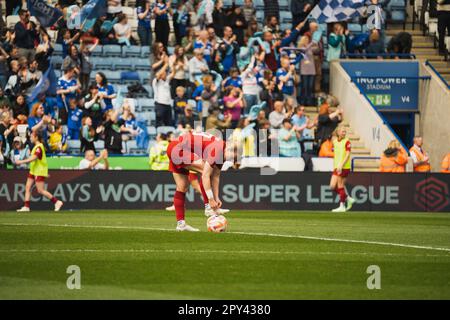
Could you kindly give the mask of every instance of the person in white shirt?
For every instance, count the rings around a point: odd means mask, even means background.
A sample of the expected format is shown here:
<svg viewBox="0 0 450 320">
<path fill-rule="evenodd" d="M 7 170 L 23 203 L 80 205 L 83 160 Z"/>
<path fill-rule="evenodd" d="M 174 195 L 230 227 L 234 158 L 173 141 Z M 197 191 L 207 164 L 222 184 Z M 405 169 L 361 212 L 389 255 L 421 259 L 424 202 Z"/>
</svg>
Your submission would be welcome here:
<svg viewBox="0 0 450 320">
<path fill-rule="evenodd" d="M 196 84 L 196 79 L 200 77 L 205 73 L 209 71 L 209 68 L 207 63 L 205 59 L 204 60 L 203 50 L 199 48 L 194 50 L 194 57 L 190 59 L 188 64 L 189 76 L 189 80 L 194 88 L 199 84 Z"/>
<path fill-rule="evenodd" d="M 79 169 L 82 170 L 109 170 L 108 154 L 107 150 L 103 150 L 97 158 L 95 156 L 95 152 L 92 150 L 87 150 L 85 153 L 85 158 L 80 161 L 79 165 Z M 99 163 L 102 161 L 103 159 L 103 163 Z"/>
<path fill-rule="evenodd" d="M 243 71 L 241 75 L 242 83 L 242 88 L 244 96 L 245 102 L 246 100 L 245 114 L 249 113 L 252 106 L 259 104 L 259 98 L 260 88 L 256 74 L 257 70 L 255 66 L 255 56 L 252 56 L 251 61 L 247 68 Z"/>
<path fill-rule="evenodd" d="M 152 83 L 154 94 L 155 103 L 156 119 L 156 126 L 173 126 L 172 108 L 172 104 L 171 89 L 170 83 L 174 76 L 176 70 L 172 68 L 172 72 L 168 75 L 168 69 L 169 65 L 167 61 L 163 66 L 157 73 Z"/>
</svg>

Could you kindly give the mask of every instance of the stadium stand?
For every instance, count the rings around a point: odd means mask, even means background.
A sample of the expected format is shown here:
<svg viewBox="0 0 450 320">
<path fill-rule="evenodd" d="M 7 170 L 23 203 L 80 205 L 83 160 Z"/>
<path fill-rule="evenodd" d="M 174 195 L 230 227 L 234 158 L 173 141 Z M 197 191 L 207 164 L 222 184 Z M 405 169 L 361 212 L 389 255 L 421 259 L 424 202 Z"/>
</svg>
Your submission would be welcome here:
<svg viewBox="0 0 450 320">
<path fill-rule="evenodd" d="M 145 128 L 151 140 L 160 132 L 166 133 L 178 131 L 176 127 L 165 127 L 155 128 L 157 114 L 155 108 L 154 95 L 151 83 L 151 70 L 153 62 L 149 59 L 151 48 L 147 46 L 140 46 L 140 41 L 137 35 L 138 21 L 135 8 L 137 2 L 127 0 L 122 7 L 122 12 L 126 15 L 137 45 L 126 46 L 104 43 L 97 46 L 91 53 L 92 70 L 90 74 L 90 80 L 95 81 L 96 73 L 101 72 L 106 76 L 108 81 L 120 95 L 113 102 L 120 101 L 127 96 L 137 98 L 133 111 L 137 119 L 142 119 L 145 123 Z M 421 61 L 428 60 L 443 79 L 450 81 L 450 68 L 445 56 L 440 55 L 435 47 L 438 39 L 436 18 L 430 17 L 430 13 L 426 11 L 424 21 L 420 21 L 420 30 L 414 29 L 414 19 L 419 18 L 421 10 L 420 1 L 416 1 L 412 7 L 404 0 L 391 0 L 384 9 L 384 15 L 387 19 L 384 41 L 385 46 L 399 31 L 405 31 L 412 35 L 413 43 L 411 52 Z M 353 145 L 353 153 L 355 157 L 373 155 L 370 148 L 370 141 L 363 140 L 350 123 L 344 119 L 344 124 L 347 128 Z M 64 60 L 63 54 L 64 48 L 60 42 L 55 42 L 58 35 L 58 30 L 47 30 L 52 39 L 53 53 L 51 60 L 57 79 L 61 76 L 61 70 Z M 282 30 L 291 28 L 292 20 L 292 14 L 290 10 L 290 1 L 279 1 L 280 11 L 280 25 Z M 352 35 L 359 35 L 368 32 L 368 27 L 359 20 L 349 21 L 346 27 Z M 253 1 L 256 11 L 256 17 L 260 30 L 264 24 L 264 4 L 262 0 Z M 323 92 L 328 88 L 330 64 L 325 58 L 320 65 L 323 79 Z M 323 56 L 327 56 L 329 46 L 327 32 L 329 28 L 326 24 L 320 24 L 320 28 L 324 31 L 321 40 L 323 44 Z M 140 149 L 133 138 L 126 142 L 125 151 L 145 154 L 148 150 Z M 167 51 L 169 55 L 173 54 L 175 45 L 174 28 L 172 15 L 169 15 L 171 34 Z M 305 106 L 306 115 L 311 119 L 316 119 L 318 114 L 318 106 Z M 355 170 L 374 171 L 379 166 L 376 160 L 360 166 Z M 6 25 L 13 27 L 19 20 L 19 16 L 5 16 Z M 78 140 L 69 140 L 69 149 L 73 154 L 79 147 Z M 232 1 L 224 1 L 225 8 L 231 7 Z M 448 36 L 445 41 L 448 53 L 450 42 Z M 244 1 L 236 1 L 236 5 L 243 5 Z M 140 83 L 143 90 L 133 86 Z M 38 22 L 33 16 L 33 21 Z M 154 31 L 154 20 L 152 26 Z"/>
</svg>

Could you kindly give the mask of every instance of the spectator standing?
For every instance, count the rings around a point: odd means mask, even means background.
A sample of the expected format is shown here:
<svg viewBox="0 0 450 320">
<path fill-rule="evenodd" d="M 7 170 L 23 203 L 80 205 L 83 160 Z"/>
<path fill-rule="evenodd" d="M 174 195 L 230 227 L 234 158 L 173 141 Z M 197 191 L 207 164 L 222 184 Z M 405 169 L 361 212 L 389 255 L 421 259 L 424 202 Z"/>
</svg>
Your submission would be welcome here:
<svg viewBox="0 0 450 320">
<path fill-rule="evenodd" d="M 315 137 L 318 141 L 320 145 L 326 140 L 330 138 L 343 118 L 343 110 L 338 107 L 338 102 L 336 98 L 328 95 L 326 102 L 322 104 L 319 110 L 319 114 L 317 120 L 317 132 Z M 331 108 L 335 108 L 337 109 L 333 112 Z"/>
<path fill-rule="evenodd" d="M 171 94 L 174 99 L 175 94 L 178 87 L 187 87 L 186 73 L 187 73 L 189 69 L 188 64 L 188 60 L 185 54 L 184 48 L 181 46 L 176 46 L 174 50 L 174 54 L 169 57 L 169 64 L 170 70 L 174 70 L 174 75 L 171 81 Z"/>
<path fill-rule="evenodd" d="M 81 123 L 83 111 L 79 108 L 78 107 L 78 102 L 75 98 L 71 98 L 69 101 L 68 119 L 67 123 L 68 131 L 68 135 L 70 139 L 74 140 L 78 140 L 81 127 Z"/>
<path fill-rule="evenodd" d="M 26 10 L 21 9 L 19 12 L 19 17 L 20 21 L 16 23 L 14 28 L 15 38 L 14 44 L 18 47 L 18 53 L 19 57 L 25 57 L 29 61 L 34 60 L 35 52 L 35 43 L 38 38 L 38 34 L 35 27 L 34 23 L 30 21 L 30 13 Z"/>
<path fill-rule="evenodd" d="M 151 46 L 152 40 L 151 18 L 152 16 L 151 4 L 151 0 L 138 0 L 136 4 L 136 11 L 138 19 L 138 28 L 137 30 L 140 41 L 141 46 Z"/>
<path fill-rule="evenodd" d="M 223 1 L 221 0 L 217 0 L 215 4 L 215 5 L 212 16 L 213 18 L 213 23 L 215 31 L 215 34 L 220 37 L 223 37 L 223 33 L 226 22 L 227 17 L 225 12 L 223 8 Z"/>
<path fill-rule="evenodd" d="M 397 140 L 392 140 L 389 144 L 387 148 L 381 156 L 380 165 L 380 172 L 401 173 L 406 172 L 406 165 L 408 161 L 408 155 Z"/>
<path fill-rule="evenodd" d="M 155 20 L 155 29 L 156 41 L 161 42 L 166 49 L 168 46 L 168 42 L 170 31 L 169 21 L 169 17 L 170 1 L 167 5 L 165 0 L 157 0 L 154 8 Z"/>
<path fill-rule="evenodd" d="M 266 19 L 271 16 L 275 16 L 279 20 L 280 14 L 279 16 L 280 10 L 278 0 L 264 0 L 264 15 L 265 19 Z"/>
<path fill-rule="evenodd" d="M 311 38 L 305 35 L 300 40 L 299 44 L 299 48 L 304 50 L 304 59 L 301 60 L 300 70 L 301 76 L 301 104 L 312 106 L 316 105 L 315 101 L 314 92 L 314 88 L 316 71 L 315 64 L 314 55 L 319 52 L 319 48 L 317 44 L 311 40 Z"/>
<path fill-rule="evenodd" d="M 244 44 L 244 37 L 245 29 L 246 31 L 248 25 L 247 23 L 241 7 L 236 6 L 233 11 L 229 16 L 228 19 L 229 19 L 229 23 L 228 24 L 232 27 L 233 31 L 233 32 L 236 36 L 237 43 L 241 46 L 245 45 Z"/>
<path fill-rule="evenodd" d="M 281 66 L 276 73 L 276 78 L 279 91 L 282 93 L 285 99 L 289 98 L 293 98 L 296 103 L 296 94 L 295 85 L 298 81 L 298 77 L 297 77 L 294 64 L 292 64 L 288 56 L 283 56 L 280 60 Z M 302 88 L 304 85 L 302 83 Z"/>
<path fill-rule="evenodd" d="M 175 95 L 173 103 L 174 109 L 174 113 L 175 123 L 178 124 L 179 119 L 183 116 L 184 112 L 185 109 L 188 104 L 187 98 L 186 95 L 186 91 L 185 87 L 181 86 L 177 86 L 175 90 Z"/>
<path fill-rule="evenodd" d="M 88 150 L 93 150 L 95 154 L 95 145 L 94 143 L 97 137 L 96 132 L 96 131 L 93 126 L 92 118 L 88 116 L 87 117 L 83 117 L 82 120 L 81 124 L 82 124 L 80 135 L 80 153 L 84 152 Z"/>
<path fill-rule="evenodd" d="M 13 114 L 13 118 L 17 118 L 20 115 L 28 116 L 29 114 L 29 108 L 26 102 L 25 96 L 23 95 L 18 95 L 16 98 L 15 103 L 13 103 L 12 108 Z"/>
<path fill-rule="evenodd" d="M 344 31 L 344 26 L 340 23 L 335 23 L 333 26 L 333 32 L 331 32 L 328 38 L 328 44 L 327 61 L 329 62 L 340 58 L 343 51 L 346 45 L 346 38 L 344 32 L 348 32 L 349 31 Z"/>
<path fill-rule="evenodd" d="M 189 73 L 189 82 L 190 80 L 192 88 L 194 89 L 200 84 L 198 80 L 203 74 L 209 71 L 209 68 L 207 62 L 204 58 L 203 51 L 202 49 L 195 49 L 194 52 L 194 57 L 192 57 L 189 61 L 188 65 Z"/>
<path fill-rule="evenodd" d="M 410 149 L 410 154 L 413 160 L 414 173 L 415 172 L 430 172 L 431 170 L 430 159 L 428 154 L 423 148 L 423 139 L 421 136 L 417 136 L 415 137 L 414 138 L 414 144 Z"/>
<path fill-rule="evenodd" d="M 231 116 L 231 127 L 232 129 L 236 128 L 242 113 L 242 111 L 245 106 L 245 101 L 243 97 L 243 93 L 241 89 L 236 87 L 230 87 L 226 89 L 226 94 L 223 100 L 225 107 L 224 115 L 227 116 L 229 113 Z"/>
<path fill-rule="evenodd" d="M 446 54 L 445 45 L 445 39 L 446 35 L 450 35 L 450 0 L 437 0 L 437 8 L 438 28 L 439 50 L 439 54 Z"/>
<path fill-rule="evenodd" d="M 295 126 L 293 126 L 290 119 L 284 119 L 282 122 L 282 127 L 279 131 L 278 134 L 280 153 L 280 157 L 301 157 L 301 152 L 300 145 L 298 142 L 300 135 Z"/>
<path fill-rule="evenodd" d="M 173 126 L 172 109 L 172 101 L 171 94 L 170 83 L 174 75 L 175 69 L 168 76 L 168 63 L 166 63 L 158 73 L 152 83 L 154 93 L 156 116 L 156 126 Z"/>
<path fill-rule="evenodd" d="M 80 70 L 80 76 L 79 76 L 81 87 L 82 92 L 85 93 L 87 92 L 89 87 L 90 75 L 93 68 L 93 65 L 91 61 L 91 55 L 97 45 L 99 41 L 97 40 L 92 46 L 88 47 L 85 41 L 80 40 L 80 63 L 81 61 Z"/>
<path fill-rule="evenodd" d="M 383 39 L 381 39 L 380 32 L 376 29 L 372 29 L 370 32 L 369 39 L 369 43 L 366 49 L 365 50 L 366 53 L 370 54 L 375 55 L 379 54 L 381 59 L 381 55 L 385 53 L 385 47 Z M 372 58 L 374 57 L 369 57 Z"/>
<path fill-rule="evenodd" d="M 245 0 L 242 9 L 245 19 L 248 25 L 251 21 L 255 21 L 256 17 L 256 10 L 254 5 L 253 0 Z"/>
<path fill-rule="evenodd" d="M 103 112 L 105 112 L 112 109 L 113 108 L 112 99 L 114 99 L 118 96 L 115 92 L 114 87 L 110 84 L 109 84 L 107 79 L 104 73 L 100 72 L 98 72 L 95 77 L 95 80 L 97 85 L 98 91 L 98 95 L 103 101 L 105 105 Z"/>
</svg>

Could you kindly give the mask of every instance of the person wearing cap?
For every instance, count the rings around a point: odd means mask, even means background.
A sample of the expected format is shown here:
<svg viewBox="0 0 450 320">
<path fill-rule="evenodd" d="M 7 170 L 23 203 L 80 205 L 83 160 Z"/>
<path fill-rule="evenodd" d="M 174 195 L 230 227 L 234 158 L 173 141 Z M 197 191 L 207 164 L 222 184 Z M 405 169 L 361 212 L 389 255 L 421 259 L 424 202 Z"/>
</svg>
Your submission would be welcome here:
<svg viewBox="0 0 450 320">
<path fill-rule="evenodd" d="M 24 144 L 24 142 L 21 137 L 17 136 L 13 139 L 13 147 L 11 151 L 10 152 L 9 157 L 13 165 L 14 170 L 15 169 L 28 169 L 29 165 L 25 163 L 23 164 L 16 164 L 17 159 L 18 160 L 23 160 L 29 157 L 30 155 L 30 151 L 28 145 Z"/>
</svg>

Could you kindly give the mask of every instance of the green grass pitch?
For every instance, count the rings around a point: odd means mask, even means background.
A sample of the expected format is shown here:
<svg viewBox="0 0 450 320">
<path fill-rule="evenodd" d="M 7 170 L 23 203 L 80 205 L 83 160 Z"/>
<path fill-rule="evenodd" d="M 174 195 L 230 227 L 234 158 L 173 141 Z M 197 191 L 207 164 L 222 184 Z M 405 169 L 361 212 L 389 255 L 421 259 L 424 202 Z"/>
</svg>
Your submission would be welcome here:
<svg viewBox="0 0 450 320">
<path fill-rule="evenodd" d="M 450 215 L 430 213 L 371 213 L 353 212 L 342 214 L 318 212 L 275 212 L 235 211 L 228 214 L 229 232 L 218 234 L 206 232 L 206 219 L 201 211 L 187 211 L 187 222 L 202 229 L 199 233 L 178 233 L 174 231 L 175 223 L 174 213 L 159 211 L 64 211 L 59 213 L 39 212 L 21 214 L 0 212 L 0 299 L 450 299 Z M 81 271 L 81 290 L 68 290 L 66 268 L 71 265 L 78 265 Z M 378 265 L 381 272 L 381 289 L 369 290 L 367 286 L 369 265 Z"/>
</svg>

